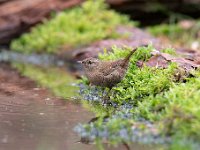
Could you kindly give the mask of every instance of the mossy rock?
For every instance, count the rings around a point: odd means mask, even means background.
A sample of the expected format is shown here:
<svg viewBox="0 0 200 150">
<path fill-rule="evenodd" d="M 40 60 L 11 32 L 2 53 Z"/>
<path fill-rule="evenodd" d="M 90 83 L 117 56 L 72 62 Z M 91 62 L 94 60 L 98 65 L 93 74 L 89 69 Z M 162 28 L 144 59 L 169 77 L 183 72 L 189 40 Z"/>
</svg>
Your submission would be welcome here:
<svg viewBox="0 0 200 150">
<path fill-rule="evenodd" d="M 42 24 L 38 25 L 32 29 L 30 33 L 23 34 L 19 39 L 14 40 L 11 44 L 11 49 L 19 52 L 28 53 L 57 53 L 61 50 L 68 50 L 73 48 L 82 46 L 98 40 L 112 38 L 118 38 L 121 36 L 115 32 L 115 28 L 120 25 L 133 26 L 135 23 L 131 21 L 130 22 L 128 17 L 124 15 L 120 15 L 112 10 L 108 10 L 108 6 L 104 2 L 103 0 L 93 1 L 88 0 L 81 5 L 69 10 L 64 11 L 57 14 L 49 21 L 45 20 Z"/>
</svg>

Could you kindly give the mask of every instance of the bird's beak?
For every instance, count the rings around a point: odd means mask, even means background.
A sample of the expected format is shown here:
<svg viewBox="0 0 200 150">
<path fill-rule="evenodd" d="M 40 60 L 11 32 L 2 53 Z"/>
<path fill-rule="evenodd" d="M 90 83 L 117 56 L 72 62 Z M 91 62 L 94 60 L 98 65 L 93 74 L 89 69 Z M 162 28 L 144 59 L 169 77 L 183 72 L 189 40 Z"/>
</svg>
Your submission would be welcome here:
<svg viewBox="0 0 200 150">
<path fill-rule="evenodd" d="M 82 61 L 76 61 L 81 64 L 82 64 Z"/>
</svg>

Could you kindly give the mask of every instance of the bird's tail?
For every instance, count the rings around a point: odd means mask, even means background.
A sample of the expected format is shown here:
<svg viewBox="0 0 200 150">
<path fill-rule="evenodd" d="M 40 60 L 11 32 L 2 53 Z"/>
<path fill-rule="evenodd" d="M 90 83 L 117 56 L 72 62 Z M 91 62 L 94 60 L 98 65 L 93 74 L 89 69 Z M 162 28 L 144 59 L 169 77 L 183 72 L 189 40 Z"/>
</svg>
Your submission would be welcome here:
<svg viewBox="0 0 200 150">
<path fill-rule="evenodd" d="M 120 66 L 125 67 L 127 65 L 131 57 L 135 52 L 138 48 L 137 46 L 136 48 L 135 48 L 125 57 L 122 65 Z M 142 45 L 139 47 L 148 47 L 148 45 Z"/>
</svg>

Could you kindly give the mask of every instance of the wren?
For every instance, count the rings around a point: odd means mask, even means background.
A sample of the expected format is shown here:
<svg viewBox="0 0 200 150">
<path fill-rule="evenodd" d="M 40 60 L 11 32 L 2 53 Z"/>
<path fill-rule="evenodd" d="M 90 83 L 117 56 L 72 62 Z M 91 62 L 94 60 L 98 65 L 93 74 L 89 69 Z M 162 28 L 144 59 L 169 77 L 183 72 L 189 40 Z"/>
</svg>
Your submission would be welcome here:
<svg viewBox="0 0 200 150">
<path fill-rule="evenodd" d="M 128 68 L 129 61 L 134 52 L 138 49 L 136 48 L 134 48 L 124 59 L 120 59 L 115 61 L 102 61 L 96 58 L 91 57 L 87 58 L 82 61 L 79 61 L 82 65 L 87 78 L 92 85 L 96 85 L 98 86 L 111 88 L 121 81 L 125 75 L 126 72 Z M 146 46 L 145 44 L 144 46 Z"/>
<path fill-rule="evenodd" d="M 86 76 L 88 79 L 90 83 L 90 84 L 103 87 L 106 87 L 110 89 L 122 80 L 128 68 L 129 62 L 131 57 L 137 49 L 138 48 L 134 48 L 124 59 L 121 59 L 113 61 L 102 61 L 96 58 L 92 58 L 92 57 L 87 58 L 82 61 L 79 61 L 82 65 Z M 142 46 L 146 46 L 148 45 L 144 45 Z"/>
</svg>

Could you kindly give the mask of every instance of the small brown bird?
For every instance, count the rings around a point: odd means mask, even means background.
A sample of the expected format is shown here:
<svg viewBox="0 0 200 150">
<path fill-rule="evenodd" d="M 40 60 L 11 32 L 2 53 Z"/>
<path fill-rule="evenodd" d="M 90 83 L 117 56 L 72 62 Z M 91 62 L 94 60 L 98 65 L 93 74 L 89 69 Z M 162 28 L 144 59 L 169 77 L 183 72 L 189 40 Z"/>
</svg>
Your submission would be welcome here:
<svg viewBox="0 0 200 150">
<path fill-rule="evenodd" d="M 102 61 L 96 58 L 89 57 L 79 62 L 83 65 L 84 71 L 87 77 L 92 85 L 96 85 L 98 86 L 111 88 L 121 81 L 123 78 L 126 72 L 128 67 L 129 61 L 132 55 L 137 49 L 138 48 L 134 48 L 128 55 L 128 56 L 123 59 L 121 59 L 114 61 Z"/>
<path fill-rule="evenodd" d="M 135 47 L 124 59 L 120 59 L 115 61 L 102 61 L 96 58 L 92 58 L 92 57 L 84 59 L 83 61 L 80 61 L 84 69 L 84 71 L 89 81 L 92 85 L 95 85 L 103 87 L 107 87 L 110 89 L 122 80 L 125 75 L 126 72 L 128 67 L 129 61 L 134 52 L 138 49 L 136 48 Z M 145 44 L 144 46 L 146 46 Z"/>
</svg>

